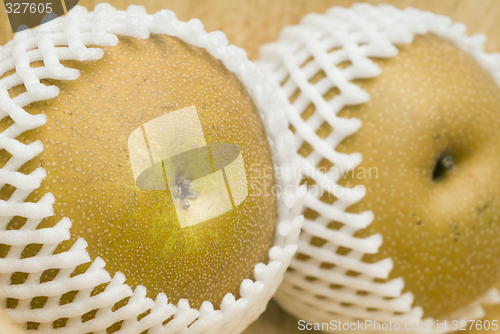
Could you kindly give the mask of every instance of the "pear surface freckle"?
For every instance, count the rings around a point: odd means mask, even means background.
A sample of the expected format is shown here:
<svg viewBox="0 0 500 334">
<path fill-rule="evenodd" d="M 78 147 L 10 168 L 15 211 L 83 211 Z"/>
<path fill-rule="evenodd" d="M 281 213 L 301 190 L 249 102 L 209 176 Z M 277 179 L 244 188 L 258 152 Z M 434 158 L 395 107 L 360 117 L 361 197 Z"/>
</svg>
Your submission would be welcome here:
<svg viewBox="0 0 500 334">
<path fill-rule="evenodd" d="M 118 46 L 104 48 L 104 58 L 87 62 L 63 61 L 64 66 L 81 70 L 81 76 L 75 81 L 42 80 L 43 84 L 59 86 L 61 93 L 52 100 L 36 102 L 25 108 L 31 114 L 47 114 L 48 123 L 37 129 L 23 133 L 18 139 L 27 144 L 41 139 L 45 149 L 36 158 L 22 166 L 20 171 L 27 174 L 41 166 L 47 171 L 47 176 L 39 189 L 31 194 L 26 201 L 36 201 L 49 192 L 55 196 L 54 216 L 44 220 L 39 228 L 53 226 L 65 216 L 72 220 L 71 239 L 59 246 L 56 252 L 68 250 L 80 236 L 88 242 L 88 251 L 92 259 L 100 257 L 106 261 L 106 268 L 112 276 L 118 272 L 123 273 L 132 289 L 141 284 L 147 288 L 149 297 L 155 298 L 158 293 L 165 292 L 172 303 L 187 297 L 191 306 L 198 308 L 204 300 L 211 301 L 216 309 L 227 292 L 239 297 L 240 283 L 247 278 L 253 278 L 254 265 L 267 261 L 267 254 L 273 243 L 277 217 L 276 199 L 270 190 L 275 183 L 274 177 L 258 178 L 273 167 L 271 152 L 260 116 L 248 93 L 233 73 L 204 50 L 189 45 L 175 38 L 162 35 L 153 35 L 145 41 L 121 36 Z M 181 227 L 175 209 L 176 198 L 167 190 L 146 190 L 137 186 L 132 171 L 128 141 L 132 132 L 150 121 L 174 111 L 195 106 L 206 143 L 232 143 L 240 149 L 248 185 L 248 194 L 241 203 L 220 215 L 192 226 Z M 192 207 L 208 199 L 200 192 L 197 198 L 189 199 Z M 13 191 L 5 186 L 1 191 L 2 198 L 8 198 Z M 24 86 L 10 90 L 11 97 L 25 91 Z M 23 222 L 13 219 L 9 228 L 19 228 Z M 1 131 L 13 121 L 8 118 L 1 121 Z M 9 158 L 3 155 L 0 161 L 3 166 Z"/>
</svg>

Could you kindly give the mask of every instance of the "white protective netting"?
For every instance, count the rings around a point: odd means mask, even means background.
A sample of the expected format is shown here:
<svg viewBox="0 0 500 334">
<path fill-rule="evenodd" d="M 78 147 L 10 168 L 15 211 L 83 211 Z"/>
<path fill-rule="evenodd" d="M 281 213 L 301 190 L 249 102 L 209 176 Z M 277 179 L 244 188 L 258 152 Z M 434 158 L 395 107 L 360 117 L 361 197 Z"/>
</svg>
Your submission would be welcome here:
<svg viewBox="0 0 500 334">
<path fill-rule="evenodd" d="M 415 34 L 433 33 L 452 42 L 472 55 L 493 77 L 500 86 L 500 54 L 487 54 L 483 52 L 484 36 L 479 34 L 470 37 L 465 34 L 466 27 L 459 23 L 452 24 L 450 18 L 411 8 L 400 10 L 388 5 L 373 6 L 366 4 L 356 4 L 350 8 L 332 7 L 324 15 L 308 14 L 302 20 L 300 25 L 285 27 L 277 42 L 263 46 L 259 63 L 276 90 L 277 97 L 285 109 L 290 125 L 295 129 L 296 150 L 307 142 L 313 150 L 306 158 L 301 158 L 301 173 L 319 185 L 320 191 L 308 191 L 304 203 L 304 210 L 310 209 L 320 214 L 315 220 L 304 219 L 298 251 L 275 298 L 283 307 L 298 318 L 311 323 L 328 323 L 333 320 L 349 323 L 371 319 L 384 323 L 429 323 L 432 329 L 424 333 L 438 333 L 435 319 L 423 318 L 423 308 L 413 305 L 413 293 L 402 293 L 405 281 L 401 278 L 379 283 L 376 279 L 387 279 L 394 263 L 390 258 L 374 263 L 362 262 L 363 254 L 376 254 L 383 241 L 380 234 L 361 239 L 353 236 L 355 232 L 368 226 L 374 220 L 371 210 L 356 214 L 345 212 L 346 208 L 363 199 L 365 187 L 345 188 L 337 184 L 340 176 L 356 167 L 362 160 L 360 153 L 340 154 L 334 149 L 344 139 L 357 131 L 362 122 L 355 118 L 345 119 L 336 115 L 344 106 L 366 103 L 370 96 L 351 80 L 359 78 L 373 78 L 383 71 L 369 57 L 386 58 L 395 56 L 399 51 L 394 45 L 411 43 Z M 500 302 L 498 291 L 492 288 L 485 296 L 465 308 L 450 315 L 448 320 L 477 319 L 485 316 L 481 304 L 495 304 Z M 316 168 L 323 159 L 330 161 L 339 172 L 326 174 Z M 324 140 L 316 133 L 325 121 L 334 129 Z M 326 192 L 333 194 L 337 199 L 331 206 L 319 199 Z M 324 95 L 335 86 L 341 92 L 327 101 Z M 312 103 L 316 111 L 305 120 L 301 116 Z M 341 228 L 335 231 L 327 227 L 332 220 L 341 223 Z M 326 76 L 313 84 L 309 81 L 322 70 Z M 327 241 L 318 247 L 310 242 L 315 236 Z M 325 262 L 335 265 L 330 269 L 320 267 Z M 338 64 L 351 62 L 348 67 L 341 69 Z M 350 270 L 361 274 L 354 277 L 349 275 Z M 352 250 L 346 255 L 340 248 Z M 309 258 L 299 258 L 301 253 Z M 359 332 L 370 332 L 369 328 Z"/>
<path fill-rule="evenodd" d="M 12 155 L 0 172 L 0 188 L 8 184 L 16 188 L 10 199 L 0 201 L 0 244 L 11 246 L 6 255 L 0 259 L 0 306 L 6 308 L 8 299 L 18 304 L 5 310 L 14 322 L 26 326 L 27 322 L 38 324 L 38 333 L 106 333 L 106 328 L 123 320 L 119 333 L 181 333 L 239 333 L 258 317 L 277 288 L 296 248 L 302 217 L 298 216 L 301 208 L 301 197 L 297 191 L 299 180 L 292 171 L 298 163 L 293 147 L 293 135 L 288 129 L 283 111 L 273 98 L 260 70 L 248 60 L 244 50 L 230 45 L 222 32 L 206 33 L 200 21 L 195 19 L 185 23 L 177 20 L 174 13 L 165 10 L 149 16 L 141 6 L 130 6 L 127 11 L 118 11 L 110 5 L 97 5 L 94 12 L 88 12 L 84 7 L 76 7 L 64 17 L 54 20 L 35 29 L 16 34 L 14 40 L 0 48 L 0 77 L 15 69 L 12 73 L 0 80 L 0 114 L 2 119 L 9 116 L 15 122 L 0 134 L 0 148 Z M 17 170 L 43 151 L 43 144 L 39 141 L 26 145 L 15 139 L 24 132 L 42 126 L 46 123 L 46 115 L 30 115 L 22 108 L 33 102 L 54 98 L 60 93 L 58 87 L 41 84 L 40 79 L 73 80 L 79 78 L 79 71 L 62 66 L 60 60 L 72 59 L 82 61 L 99 60 L 104 53 L 100 46 L 112 46 L 118 43 L 118 34 L 146 40 L 151 33 L 171 35 L 195 46 L 205 49 L 233 72 L 246 87 L 258 108 L 267 131 L 276 167 L 291 172 L 276 180 L 280 186 L 290 191 L 280 196 L 278 202 L 279 218 L 274 247 L 269 252 L 269 263 L 256 265 L 254 271 L 255 281 L 248 279 L 241 283 L 239 299 L 228 293 L 217 310 L 208 300 L 198 309 L 191 309 L 187 300 L 182 300 L 176 305 L 169 303 L 166 294 L 159 294 L 155 300 L 146 297 L 146 289 L 141 285 L 133 291 L 125 282 L 124 274 L 118 273 L 111 277 L 104 268 L 105 264 L 101 258 L 91 259 L 86 250 L 87 242 L 80 238 L 69 251 L 53 255 L 54 250 L 61 242 L 70 238 L 71 221 L 66 217 L 52 228 L 36 229 L 40 222 L 53 214 L 54 196 L 48 191 L 36 204 L 24 201 L 39 186 L 47 173 L 41 167 L 27 176 Z M 44 244 L 38 254 L 30 258 L 21 258 L 21 253 L 28 244 Z M 27 218 L 26 222 L 19 230 L 5 230 L 14 216 Z M 40 283 L 41 276 L 47 269 L 61 269 L 53 280 Z M 15 272 L 28 274 L 24 284 L 11 285 L 11 277 Z M 28 91 L 11 99 L 8 90 L 22 83 Z M 91 267 L 83 274 L 70 277 L 76 266 L 91 261 Z M 43 308 L 31 309 L 31 301 L 40 296 L 49 297 Z M 79 291 L 71 303 L 60 305 L 61 296 L 71 291 Z M 91 290 L 104 283 L 109 283 L 103 292 L 91 297 Z M 131 297 L 126 306 L 114 310 L 113 305 L 127 297 Z M 98 310 L 93 319 L 83 322 L 82 315 L 93 310 Z M 54 320 L 68 318 L 65 327 L 53 328 Z M 44 67 L 30 68 L 31 63 L 44 60 Z M 138 321 L 138 316 L 149 310 L 148 314 Z"/>
</svg>

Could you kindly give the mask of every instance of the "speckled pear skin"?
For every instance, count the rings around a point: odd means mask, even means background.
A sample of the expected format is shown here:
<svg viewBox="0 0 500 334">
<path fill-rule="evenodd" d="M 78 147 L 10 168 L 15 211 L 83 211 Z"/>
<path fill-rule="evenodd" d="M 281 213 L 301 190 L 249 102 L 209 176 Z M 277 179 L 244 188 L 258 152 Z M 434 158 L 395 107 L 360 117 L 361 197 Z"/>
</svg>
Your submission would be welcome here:
<svg viewBox="0 0 500 334">
<path fill-rule="evenodd" d="M 364 123 L 359 131 L 344 140 L 336 149 L 341 153 L 361 152 L 364 157 L 361 165 L 338 182 L 344 186 L 364 185 L 367 191 L 363 200 L 349 208 L 350 212 L 374 211 L 375 220 L 366 228 L 355 235 L 362 238 L 380 232 L 384 242 L 376 255 L 365 255 L 364 260 L 372 262 L 387 258 L 394 259 L 394 266 L 389 279 L 404 277 L 405 290 L 414 293 L 414 306 L 423 306 L 426 316 L 438 317 L 464 306 L 478 298 L 500 279 L 500 89 L 486 70 L 469 54 L 435 35 L 415 36 L 414 43 L 399 46 L 399 55 L 389 59 L 374 59 L 383 70 L 379 77 L 354 81 L 370 94 L 370 100 L 363 105 L 346 107 L 338 115 L 342 117 L 357 117 Z M 438 178 L 432 178 L 436 163 L 444 153 L 453 156 L 456 165 Z M 310 210 L 306 215 L 315 215 Z M 324 135 L 329 132 L 323 127 Z"/>
<path fill-rule="evenodd" d="M 239 287 L 243 279 L 253 277 L 253 269 L 258 262 L 265 262 L 273 240 L 277 217 L 277 201 L 270 188 L 274 185 L 272 158 L 264 127 L 254 104 L 243 86 L 233 74 L 204 50 L 189 45 L 175 38 L 162 35 L 153 35 L 145 41 L 121 36 L 118 46 L 104 48 L 104 58 L 95 62 L 63 61 L 63 65 L 81 70 L 81 76 L 75 81 L 42 80 L 47 84 L 53 84 L 61 88 L 59 96 L 52 100 L 34 103 L 25 109 L 32 114 L 45 113 L 48 117 L 47 124 L 18 138 L 25 143 L 41 140 L 45 150 L 20 170 L 27 173 L 42 165 L 48 174 L 39 190 L 34 192 L 27 200 L 37 200 L 49 191 L 55 196 L 54 216 L 44 221 L 39 228 L 54 225 L 64 216 L 72 220 L 72 239 L 60 246 L 57 252 L 67 249 L 80 237 L 85 238 L 91 258 L 102 257 L 107 263 L 106 269 L 112 274 L 118 271 L 124 273 L 130 286 L 144 285 L 153 299 L 159 292 L 165 292 L 172 303 L 186 297 L 192 307 L 199 307 L 203 301 L 210 301 L 217 308 L 227 292 L 239 297 Z M 175 213 L 173 198 L 169 191 L 143 190 L 135 185 L 129 160 L 127 142 L 130 133 L 148 121 L 165 114 L 192 105 L 196 106 L 207 142 L 236 143 L 242 152 L 249 184 L 248 197 L 235 209 L 197 225 L 181 228 Z M 17 228 L 25 222 L 14 219 L 8 228 Z M 3 187 L 1 196 L 7 199 L 12 189 Z M 24 88 L 19 86 L 11 91 L 11 97 L 20 93 Z M 33 256 L 37 251 L 35 247 L 22 256 Z M 252 186 L 252 179 L 267 175 Z"/>
</svg>

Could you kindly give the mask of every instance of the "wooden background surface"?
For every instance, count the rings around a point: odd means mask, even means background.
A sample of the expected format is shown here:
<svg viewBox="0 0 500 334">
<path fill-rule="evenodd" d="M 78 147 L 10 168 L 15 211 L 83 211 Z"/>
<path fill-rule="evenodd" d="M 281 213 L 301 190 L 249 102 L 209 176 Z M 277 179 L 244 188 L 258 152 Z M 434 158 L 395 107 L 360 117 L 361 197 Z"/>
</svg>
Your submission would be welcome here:
<svg viewBox="0 0 500 334">
<path fill-rule="evenodd" d="M 150 14 L 162 9 L 168 9 L 174 11 L 179 19 L 186 21 L 192 18 L 198 18 L 203 22 L 207 31 L 220 30 L 226 34 L 230 43 L 241 47 L 247 51 L 250 59 L 257 59 L 260 45 L 275 41 L 282 27 L 292 24 L 297 24 L 303 15 L 310 12 L 316 12 L 321 13 L 331 6 L 348 6 L 359 1 L 346 0 L 165 0 L 109 0 L 109 2 L 119 9 L 124 9 L 131 4 L 139 4 L 145 6 Z M 500 52 L 500 0 L 395 0 L 391 1 L 367 0 L 370 4 L 390 3 L 401 9 L 409 6 L 449 16 L 455 21 L 462 22 L 467 25 L 469 34 L 482 33 L 487 36 L 486 51 L 491 52 Z M 246 334 L 285 334 L 304 333 L 297 328 L 297 320 L 283 312 L 275 303 L 271 302 L 266 312 L 243 333 Z M 4 44 L 13 38 L 4 8 L 0 6 L 0 45 Z M 106 1 L 92 0 L 80 0 L 80 4 L 91 9 L 98 3 Z M 500 319 L 500 306 L 489 312 L 489 319 Z M 493 331 L 477 331 L 477 333 L 493 333 Z"/>
</svg>

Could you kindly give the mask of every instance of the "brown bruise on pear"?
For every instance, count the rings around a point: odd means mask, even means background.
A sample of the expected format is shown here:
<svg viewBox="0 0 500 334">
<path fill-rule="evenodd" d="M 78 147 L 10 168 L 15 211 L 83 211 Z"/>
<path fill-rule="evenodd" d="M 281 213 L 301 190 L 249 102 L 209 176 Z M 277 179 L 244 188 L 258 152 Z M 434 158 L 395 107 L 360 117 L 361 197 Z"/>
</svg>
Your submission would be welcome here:
<svg viewBox="0 0 500 334">
<path fill-rule="evenodd" d="M 17 139 L 25 143 L 42 140 L 44 152 L 21 168 L 22 172 L 29 173 L 41 165 L 48 174 L 40 187 L 26 201 L 36 201 L 50 191 L 55 197 L 54 216 L 43 221 L 39 228 L 53 226 L 65 216 L 72 220 L 71 239 L 60 246 L 55 252 L 66 251 L 81 236 L 90 244 L 87 248 L 92 259 L 101 256 L 106 262 L 106 268 L 112 275 L 118 271 L 123 272 L 132 288 L 140 284 L 148 288 L 148 296 L 154 298 L 160 292 L 165 292 L 173 304 L 186 297 L 192 307 L 199 307 L 203 301 L 211 301 L 217 309 L 225 294 L 232 293 L 238 297 L 242 279 L 252 278 L 255 264 L 266 261 L 273 239 L 277 217 L 276 199 L 269 190 L 274 184 L 272 158 L 264 127 L 254 103 L 236 76 L 205 51 L 168 36 L 152 35 L 147 41 L 121 37 L 117 47 L 106 47 L 103 59 L 93 62 L 64 61 L 63 65 L 81 70 L 81 76 L 75 81 L 41 80 L 46 84 L 61 87 L 60 95 L 52 100 L 34 103 L 25 109 L 32 114 L 46 113 L 48 119 L 47 124 L 38 129 L 26 132 Z M 171 192 L 143 190 L 135 186 L 128 155 L 128 136 L 141 125 L 159 116 L 192 105 L 196 106 L 207 142 L 222 142 L 237 144 L 242 152 L 249 182 L 255 181 L 245 201 L 235 209 L 215 218 L 191 227 L 180 229 Z M 25 222 L 17 217 L 10 224 L 9 228 L 19 228 Z M 6 186 L 1 192 L 2 198 L 8 198 L 13 190 Z M 24 258 L 38 253 L 37 247 L 23 252 Z M 13 97 L 25 89 L 17 87 L 10 92 Z M 9 119 L 3 119 L 2 130 L 13 122 Z"/>
<path fill-rule="evenodd" d="M 343 176 L 338 183 L 344 186 L 362 185 L 366 187 L 366 197 L 346 210 L 355 213 L 372 209 L 375 217 L 371 226 L 354 234 L 362 238 L 381 232 L 384 242 L 377 254 L 364 256 L 363 260 L 373 262 L 387 258 L 394 259 L 394 266 L 389 279 L 404 277 L 405 290 L 414 293 L 414 306 L 422 306 L 426 316 L 439 317 L 468 304 L 491 288 L 500 278 L 500 137 L 500 89 L 486 70 L 466 52 L 459 49 L 450 42 L 431 34 L 416 37 L 411 45 L 399 45 L 399 55 L 389 59 L 373 59 L 383 70 L 377 78 L 353 81 L 370 94 L 370 100 L 363 105 L 345 107 L 338 115 L 346 118 L 357 117 L 364 123 L 357 132 L 340 143 L 336 149 L 344 153 L 361 152 L 364 161 L 353 171 Z M 438 178 L 432 178 L 437 161 L 444 155 L 451 155 L 456 165 Z M 325 123 L 316 132 L 324 139 L 333 129 Z M 299 151 L 306 156 L 313 150 L 306 143 Z M 313 220 L 318 214 L 308 209 L 304 215 Z M 315 110 L 311 105 L 302 118 L 310 117 Z M 324 160 L 317 167 L 331 168 L 331 162 Z M 312 243 L 320 246 L 326 241 L 314 237 Z M 334 88 L 324 98 L 331 98 L 339 92 Z M 328 227 L 338 229 L 343 225 L 332 221 Z M 321 198 L 331 204 L 335 199 L 332 195 Z M 341 247 L 337 253 L 347 254 L 351 250 Z M 323 263 L 322 268 L 332 268 L 331 264 Z M 325 76 L 319 73 L 311 82 Z"/>
</svg>

